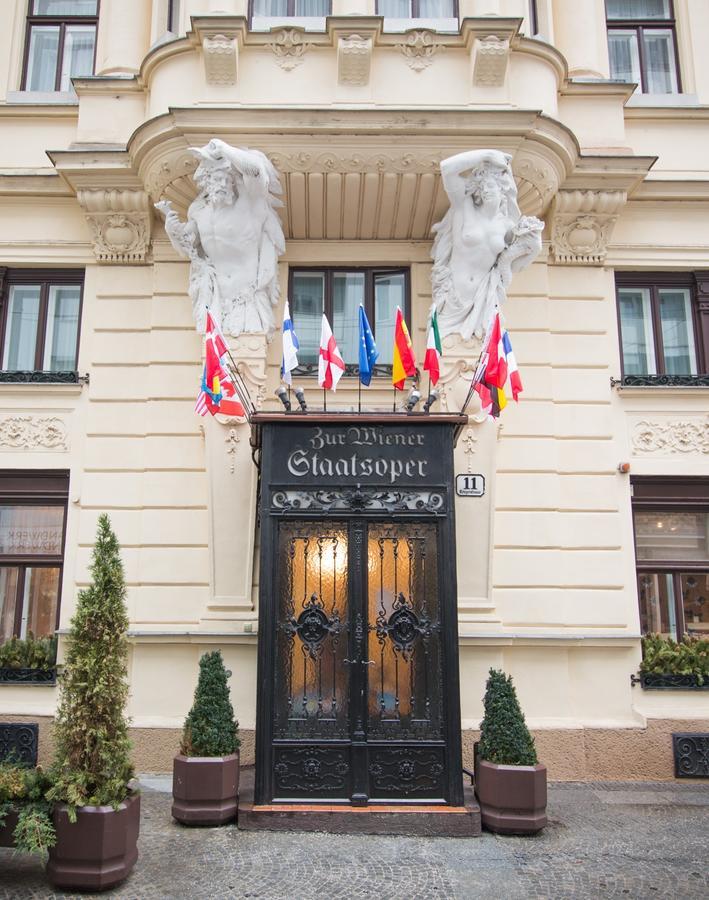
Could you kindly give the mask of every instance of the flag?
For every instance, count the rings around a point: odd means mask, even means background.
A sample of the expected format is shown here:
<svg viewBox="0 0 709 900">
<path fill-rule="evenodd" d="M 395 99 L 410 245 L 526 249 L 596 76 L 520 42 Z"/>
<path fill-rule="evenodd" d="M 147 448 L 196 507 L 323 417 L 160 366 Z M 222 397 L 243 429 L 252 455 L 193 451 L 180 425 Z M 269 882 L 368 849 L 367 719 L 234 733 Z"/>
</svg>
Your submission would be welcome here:
<svg viewBox="0 0 709 900">
<path fill-rule="evenodd" d="M 520 376 L 508 332 L 503 327 L 498 313 L 496 313 L 483 346 L 479 363 L 473 379 L 473 390 L 479 395 L 482 411 L 493 418 L 497 418 L 508 403 L 504 385 L 509 381 L 513 399 L 517 402 L 519 393 L 523 390 Z"/>
<path fill-rule="evenodd" d="M 518 396 L 523 390 L 522 384 L 508 332 L 505 330 L 503 334 L 503 344 L 506 360 L 510 387 L 512 392 L 513 399 L 518 403 Z"/>
<path fill-rule="evenodd" d="M 373 368 L 379 355 L 374 339 L 363 305 L 359 305 L 359 377 L 362 384 L 369 386 L 371 381 Z"/>
<path fill-rule="evenodd" d="M 503 333 L 499 313 L 496 313 L 491 328 L 487 347 L 488 359 L 485 371 L 485 380 L 491 384 L 503 389 L 507 379 L 507 365 L 503 341 Z"/>
<path fill-rule="evenodd" d="M 395 388 L 399 390 L 404 390 L 405 378 L 416 374 L 416 364 L 411 339 L 400 307 L 397 307 L 394 335 L 392 382 Z"/>
<path fill-rule="evenodd" d="M 287 299 L 285 303 L 282 331 L 282 341 L 283 349 L 281 373 L 283 381 L 288 384 L 292 384 L 292 372 L 299 364 L 297 356 L 297 352 L 299 348 L 299 343 L 293 327 L 293 323 L 290 316 L 289 305 Z"/>
<path fill-rule="evenodd" d="M 423 366 L 424 370 L 429 372 L 432 385 L 436 385 L 439 379 L 440 373 L 440 361 L 442 354 L 442 348 L 437 319 L 437 313 L 434 305 L 431 311 L 431 318 L 428 332 L 427 341 L 426 352 Z"/>
<path fill-rule="evenodd" d="M 337 384 L 345 370 L 345 364 L 341 356 L 330 326 L 324 313 L 322 317 L 321 338 L 319 353 L 318 380 L 319 387 L 336 391 Z"/>
<path fill-rule="evenodd" d="M 226 359 L 229 349 L 221 332 L 208 311 L 205 334 L 205 361 L 200 392 L 195 405 L 195 411 L 201 416 L 205 416 L 208 412 L 214 415 L 218 413 L 233 417 L 246 417 L 244 408 L 237 398 L 237 392 L 231 376 L 226 367 Z"/>
</svg>

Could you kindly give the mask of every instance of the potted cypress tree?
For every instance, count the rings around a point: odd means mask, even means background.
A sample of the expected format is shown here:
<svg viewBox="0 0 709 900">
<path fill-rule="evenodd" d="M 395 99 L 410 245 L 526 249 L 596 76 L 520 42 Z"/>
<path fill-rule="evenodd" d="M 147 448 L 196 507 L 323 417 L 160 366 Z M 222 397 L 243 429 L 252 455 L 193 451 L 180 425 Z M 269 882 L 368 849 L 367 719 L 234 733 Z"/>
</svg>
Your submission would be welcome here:
<svg viewBox="0 0 709 900">
<path fill-rule="evenodd" d="M 133 789 L 128 726 L 124 711 L 128 695 L 127 662 L 128 648 L 124 577 L 118 542 L 106 514 L 99 516 L 97 538 L 92 557 L 90 586 L 79 593 L 77 609 L 71 623 L 59 705 L 54 724 L 55 758 L 50 776 L 53 784 L 46 796 L 54 805 L 55 845 L 50 851 L 46 874 L 56 887 L 94 890 L 109 888 L 126 878 L 136 863 L 140 813 L 140 795 Z"/>
<path fill-rule="evenodd" d="M 235 720 L 227 680 L 231 673 L 225 669 L 221 653 L 217 650 L 203 655 L 200 661 L 200 671 L 193 704 L 185 722 L 180 752 L 173 761 L 173 798 L 172 815 L 179 822 L 189 825 L 220 825 L 235 819 L 238 806 L 239 758 L 238 724 Z"/>
<path fill-rule="evenodd" d="M 526 725 L 511 677 L 501 671 L 491 669 L 487 681 L 480 741 L 475 746 L 475 788 L 481 810 L 481 823 L 491 831 L 504 834 L 532 834 L 541 830 L 547 823 L 546 810 L 547 790 L 546 767 L 538 763 L 534 741 Z"/>
</svg>

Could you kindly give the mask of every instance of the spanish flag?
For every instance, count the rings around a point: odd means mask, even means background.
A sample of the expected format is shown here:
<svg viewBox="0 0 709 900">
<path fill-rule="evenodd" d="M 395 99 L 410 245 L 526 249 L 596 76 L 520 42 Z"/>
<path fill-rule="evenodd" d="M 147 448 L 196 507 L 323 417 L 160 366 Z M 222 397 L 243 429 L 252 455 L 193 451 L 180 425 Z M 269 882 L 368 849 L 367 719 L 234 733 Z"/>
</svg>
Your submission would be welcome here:
<svg viewBox="0 0 709 900">
<path fill-rule="evenodd" d="M 404 390 L 406 376 L 414 376 L 416 372 L 416 364 L 411 339 L 400 307 L 397 307 L 394 335 L 392 382 L 395 388 L 399 390 Z"/>
</svg>

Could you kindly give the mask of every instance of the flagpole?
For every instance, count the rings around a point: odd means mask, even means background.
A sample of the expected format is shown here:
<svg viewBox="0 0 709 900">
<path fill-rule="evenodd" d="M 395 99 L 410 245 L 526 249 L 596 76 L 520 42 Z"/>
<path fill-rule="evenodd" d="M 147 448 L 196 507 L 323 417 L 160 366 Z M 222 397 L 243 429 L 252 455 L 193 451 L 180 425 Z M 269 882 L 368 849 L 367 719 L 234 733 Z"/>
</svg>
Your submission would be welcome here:
<svg viewBox="0 0 709 900">
<path fill-rule="evenodd" d="M 327 410 L 326 401 L 326 389 L 327 388 L 323 387 L 323 394 L 324 412 L 328 411 Z"/>
<path fill-rule="evenodd" d="M 396 385 L 393 385 L 393 406 L 392 410 L 395 414 L 396 410 Z"/>
<path fill-rule="evenodd" d="M 470 387 L 465 400 L 460 411 L 460 415 L 464 414 L 471 399 L 474 389 L 476 383 L 475 376 L 476 375 L 489 341 L 491 323 L 495 315 L 499 313 L 499 307 L 495 306 L 493 314 L 490 318 L 482 344 L 479 356 L 475 368 Z"/>
<path fill-rule="evenodd" d="M 361 413 L 361 384 L 362 386 L 361 378 L 361 373 L 359 373 L 358 382 L 358 413 L 362 414 Z"/>
</svg>

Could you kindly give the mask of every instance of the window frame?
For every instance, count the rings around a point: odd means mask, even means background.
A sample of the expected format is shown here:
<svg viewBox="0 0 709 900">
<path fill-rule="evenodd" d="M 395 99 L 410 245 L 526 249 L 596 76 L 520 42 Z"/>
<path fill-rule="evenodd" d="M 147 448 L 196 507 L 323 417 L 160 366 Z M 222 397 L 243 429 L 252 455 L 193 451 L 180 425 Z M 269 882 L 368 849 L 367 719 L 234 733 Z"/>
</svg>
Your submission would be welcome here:
<svg viewBox="0 0 709 900">
<path fill-rule="evenodd" d="M 323 311 L 332 326 L 333 318 L 333 311 L 332 307 L 334 274 L 340 272 L 357 274 L 363 273 L 365 277 L 364 300 L 364 308 L 376 343 L 375 293 L 374 288 L 376 275 L 404 274 L 404 306 L 402 310 L 404 319 L 408 327 L 411 302 L 411 275 L 410 266 L 352 266 L 340 265 L 336 266 L 316 265 L 297 266 L 290 265 L 288 276 L 288 297 L 293 298 L 293 279 L 295 273 L 306 272 L 314 272 L 323 273 L 325 277 L 324 304 Z M 296 374 L 313 374 L 309 371 L 314 364 L 317 373 L 317 363 L 304 363 L 295 370 Z M 348 363 L 344 375 L 359 375 L 359 363 Z M 377 363 L 374 369 L 389 375 L 393 365 L 386 363 Z M 293 308 L 291 308 L 291 315 L 297 336 L 297 325 Z"/>
<path fill-rule="evenodd" d="M 23 595 L 27 569 L 50 568 L 59 568 L 56 612 L 53 635 L 59 627 L 61 607 L 67 525 L 70 471 L 59 470 L 0 470 L 0 505 L 30 506 L 54 506 L 63 508 L 63 519 L 61 543 L 61 552 L 57 554 L 0 554 L 0 568 L 18 568 L 18 576 L 15 594 L 15 606 L 13 628 L 13 636 L 20 636 L 23 609 L 21 599 Z"/>
<path fill-rule="evenodd" d="M 676 92 L 668 92 L 679 94 L 683 93 L 675 11 L 674 6 L 674 0 L 668 0 L 670 17 L 665 19 L 641 19 L 637 18 L 625 19 L 608 18 L 607 0 L 605 0 L 606 18 L 606 34 L 613 30 L 632 30 L 636 32 L 641 83 L 640 88 L 641 93 L 647 94 L 647 75 L 643 35 L 645 29 L 654 30 L 663 28 L 671 31 L 674 54 L 675 72 L 677 87 Z"/>
<path fill-rule="evenodd" d="M 387 17 L 385 18 L 406 19 L 448 19 L 452 18 L 459 19 L 459 0 L 452 0 L 453 6 L 453 10 L 451 16 L 439 16 L 433 17 L 420 15 L 420 0 L 409 0 L 411 7 L 411 15 L 400 17 Z M 375 9 L 375 15 L 384 17 L 379 10 L 379 0 L 376 0 Z"/>
<path fill-rule="evenodd" d="M 0 268 L 0 373 L 15 371 L 2 368 L 2 361 L 4 357 L 9 312 L 10 288 L 16 285 L 40 285 L 40 306 L 37 324 L 37 337 L 35 347 L 35 365 L 31 372 L 53 374 L 59 374 L 43 368 L 44 353 L 46 341 L 47 317 L 50 287 L 58 285 L 70 285 L 79 284 L 80 288 L 77 334 L 74 367 L 70 372 L 77 373 L 80 345 L 83 308 L 85 272 L 83 269 L 20 269 Z"/>
<path fill-rule="evenodd" d="M 703 318 L 698 300 L 697 274 L 692 272 L 615 272 L 616 313 L 620 359 L 621 380 L 627 377 L 636 378 L 675 378 L 666 372 L 659 305 L 659 290 L 671 288 L 685 289 L 689 291 L 691 316 L 697 367 L 697 375 L 678 376 L 679 378 L 698 379 L 706 376 L 709 359 L 709 333 L 705 333 Z M 653 348 L 656 360 L 656 374 L 645 373 L 637 376 L 626 376 L 620 310 L 620 290 L 628 288 L 643 289 L 649 291 L 653 332 Z"/>
<path fill-rule="evenodd" d="M 322 19 L 324 16 L 316 16 L 312 17 L 296 15 L 295 10 L 295 6 L 296 0 L 286 0 L 287 8 L 286 13 L 272 16 L 259 16 L 256 18 L 269 19 L 294 18 L 302 19 L 307 18 Z M 254 0 L 249 0 L 248 5 L 248 22 L 250 28 L 254 18 Z M 325 14 L 324 19 L 332 15 L 332 0 L 328 0 L 329 9 Z"/>
<path fill-rule="evenodd" d="M 57 64 L 55 74 L 54 92 L 61 93 L 62 64 L 66 30 L 66 25 L 91 25 L 95 26 L 95 32 L 92 74 L 95 73 L 98 38 L 98 28 L 101 0 L 96 0 L 96 12 L 94 16 L 78 15 L 66 15 L 54 16 L 33 14 L 31 11 L 34 5 L 35 0 L 27 0 L 27 8 L 23 62 L 21 84 L 21 91 L 28 91 L 27 80 L 29 61 L 29 53 L 32 27 L 40 25 L 58 25 L 60 30 L 57 52 Z"/>
</svg>

